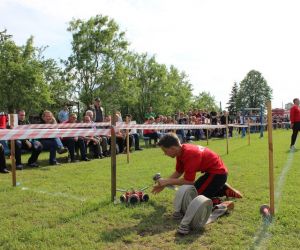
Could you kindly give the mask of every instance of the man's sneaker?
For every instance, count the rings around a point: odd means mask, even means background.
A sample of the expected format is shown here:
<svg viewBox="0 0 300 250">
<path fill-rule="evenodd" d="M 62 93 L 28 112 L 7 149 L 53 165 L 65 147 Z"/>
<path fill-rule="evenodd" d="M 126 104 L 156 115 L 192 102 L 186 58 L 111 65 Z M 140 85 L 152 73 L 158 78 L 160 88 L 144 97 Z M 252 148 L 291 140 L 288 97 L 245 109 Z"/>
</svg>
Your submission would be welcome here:
<svg viewBox="0 0 300 250">
<path fill-rule="evenodd" d="M 190 230 L 188 224 L 187 226 L 183 225 L 180 225 L 177 230 L 178 233 L 182 235 L 186 235 L 189 234 Z"/>
<path fill-rule="evenodd" d="M 177 220 L 181 220 L 183 218 L 183 214 L 180 212 L 174 212 L 172 216 L 173 216 L 173 219 Z"/>
<path fill-rule="evenodd" d="M 39 167 L 39 164 L 36 162 L 32 162 L 34 163 L 28 163 L 28 166 L 31 167 L 35 168 Z"/>
<path fill-rule="evenodd" d="M 225 189 L 225 193 L 226 197 L 241 198 L 243 197 L 241 193 L 237 190 L 231 187 L 229 184 L 225 183 L 224 187 Z"/>
<path fill-rule="evenodd" d="M 49 164 L 53 166 L 58 165 L 60 165 L 60 163 L 56 161 L 52 161 L 54 162 L 49 162 Z"/>
<path fill-rule="evenodd" d="M 21 164 L 20 164 L 16 166 L 16 170 L 23 170 L 23 167 L 25 167 Z"/>
<path fill-rule="evenodd" d="M 85 161 L 90 161 L 92 160 L 86 157 L 80 160 Z"/>
<path fill-rule="evenodd" d="M 0 173 L 5 173 L 3 174 L 9 173 L 9 170 L 6 168 L 2 168 L 4 169 L 0 169 Z"/>
<path fill-rule="evenodd" d="M 295 146 L 293 145 L 291 146 L 290 147 L 290 151 L 293 152 L 296 150 Z"/>
<path fill-rule="evenodd" d="M 59 154 L 63 154 L 68 152 L 68 149 L 63 147 L 59 148 L 57 150 L 58 155 Z"/>
<path fill-rule="evenodd" d="M 215 206 L 215 209 L 226 208 L 227 210 L 228 211 L 235 209 L 234 208 L 234 203 L 235 202 L 231 201 L 227 200 L 229 201 L 225 201 Z"/>
</svg>

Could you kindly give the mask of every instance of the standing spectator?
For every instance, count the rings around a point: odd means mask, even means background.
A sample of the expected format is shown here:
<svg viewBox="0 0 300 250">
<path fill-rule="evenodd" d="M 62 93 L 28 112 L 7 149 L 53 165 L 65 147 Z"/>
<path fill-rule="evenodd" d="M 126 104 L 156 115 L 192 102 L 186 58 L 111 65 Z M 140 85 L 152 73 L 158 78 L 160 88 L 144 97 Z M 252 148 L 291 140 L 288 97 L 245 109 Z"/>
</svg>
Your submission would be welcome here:
<svg viewBox="0 0 300 250">
<path fill-rule="evenodd" d="M 94 103 L 91 107 L 91 108 L 93 112 L 93 116 L 94 120 L 92 121 L 97 122 L 103 122 L 105 114 L 104 115 L 104 110 L 102 106 L 100 105 L 102 105 L 101 101 L 99 97 L 97 97 L 96 99 L 95 97 Z"/>
<path fill-rule="evenodd" d="M 292 151 L 295 150 L 295 146 L 294 145 L 296 141 L 298 133 L 298 132 L 300 129 L 300 113 L 299 102 L 300 102 L 298 98 L 295 98 L 293 101 L 294 104 L 290 110 L 290 117 L 291 127 L 293 131 L 291 138 L 291 143 L 290 148 Z"/>
<path fill-rule="evenodd" d="M 42 145 L 39 141 L 35 140 L 16 140 L 15 143 L 15 148 L 16 168 L 17 170 L 21 170 L 23 169 L 23 165 L 21 161 L 21 156 L 22 150 L 32 151 L 30 158 L 28 160 L 28 166 L 31 167 L 37 167 L 39 166 L 37 162 L 38 157 L 42 150 Z M 18 125 L 25 125 L 30 123 L 25 119 L 26 115 L 25 111 L 21 109 L 18 113 Z"/>
<path fill-rule="evenodd" d="M 227 112 L 225 111 L 223 111 L 222 116 L 221 114 L 220 121 L 221 125 L 226 125 L 226 118 Z M 221 137 L 226 137 L 226 128 L 222 128 L 221 131 Z"/>
<path fill-rule="evenodd" d="M 213 125 L 217 125 L 217 112 L 214 110 L 213 109 L 210 113 L 211 120 L 211 124 Z"/>
<path fill-rule="evenodd" d="M 66 121 L 68 121 L 69 117 L 69 110 L 67 105 L 65 105 L 63 109 L 59 111 L 58 115 L 58 119 L 60 123 L 62 123 Z"/>
<path fill-rule="evenodd" d="M 9 172 L 6 166 L 6 161 L 5 156 L 4 147 L 0 142 L 0 173 L 9 173 Z"/>
<path fill-rule="evenodd" d="M 153 111 L 152 107 L 150 106 L 148 109 L 148 110 L 145 114 L 144 118 L 147 120 L 151 117 L 156 117 L 156 115 Z"/>
<path fill-rule="evenodd" d="M 178 112 L 177 119 L 177 123 L 180 124 L 188 124 L 188 121 L 186 117 L 185 116 L 184 112 Z M 176 133 L 180 140 L 180 142 L 186 142 L 186 134 L 184 129 L 178 129 L 177 128 Z"/>
</svg>

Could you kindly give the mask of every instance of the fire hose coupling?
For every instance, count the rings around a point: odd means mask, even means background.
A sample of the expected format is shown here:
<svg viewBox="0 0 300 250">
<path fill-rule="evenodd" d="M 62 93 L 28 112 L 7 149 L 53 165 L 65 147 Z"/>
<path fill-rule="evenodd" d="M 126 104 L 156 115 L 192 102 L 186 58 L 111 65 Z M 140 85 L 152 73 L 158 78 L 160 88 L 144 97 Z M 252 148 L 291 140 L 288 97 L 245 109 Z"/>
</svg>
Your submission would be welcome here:
<svg viewBox="0 0 300 250">
<path fill-rule="evenodd" d="M 155 183 L 160 179 L 162 178 L 160 173 L 156 173 L 153 177 L 153 179 Z M 176 189 L 178 188 L 173 185 L 170 185 L 166 186 L 166 187 L 173 190 L 178 190 Z"/>
<path fill-rule="evenodd" d="M 265 204 L 261 206 L 260 209 L 260 213 L 262 216 L 265 222 L 271 223 L 272 221 L 272 216 L 270 211 L 270 207 L 267 205 Z"/>
</svg>

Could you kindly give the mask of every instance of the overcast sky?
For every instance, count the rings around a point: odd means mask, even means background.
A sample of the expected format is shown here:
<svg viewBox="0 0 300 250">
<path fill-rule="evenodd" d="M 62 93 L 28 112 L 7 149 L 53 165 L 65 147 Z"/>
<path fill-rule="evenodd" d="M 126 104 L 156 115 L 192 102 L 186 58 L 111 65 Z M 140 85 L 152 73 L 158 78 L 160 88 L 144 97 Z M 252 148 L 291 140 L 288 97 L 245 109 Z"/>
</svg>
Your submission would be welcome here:
<svg viewBox="0 0 300 250">
<path fill-rule="evenodd" d="M 203 91 L 210 92 L 218 103 L 222 101 L 222 108 L 226 106 L 234 82 L 240 82 L 251 69 L 259 70 L 273 90 L 273 107 L 279 107 L 296 97 L 300 97 L 300 0 L 294 0 L 158 0 L 0 0 L 0 31 L 7 27 L 8 32 L 19 45 L 23 45 L 30 35 L 34 35 L 36 46 L 48 45 L 46 56 L 56 59 L 60 58 L 65 59 L 71 52 L 71 36 L 66 30 L 68 26 L 68 22 L 73 18 L 87 19 L 98 14 L 106 15 L 113 19 L 120 25 L 120 29 L 126 33 L 126 37 L 130 44 L 130 49 L 140 53 L 146 52 L 151 55 L 155 55 L 158 63 L 175 66 L 180 70 L 186 72 L 193 87 L 194 96 Z"/>
</svg>

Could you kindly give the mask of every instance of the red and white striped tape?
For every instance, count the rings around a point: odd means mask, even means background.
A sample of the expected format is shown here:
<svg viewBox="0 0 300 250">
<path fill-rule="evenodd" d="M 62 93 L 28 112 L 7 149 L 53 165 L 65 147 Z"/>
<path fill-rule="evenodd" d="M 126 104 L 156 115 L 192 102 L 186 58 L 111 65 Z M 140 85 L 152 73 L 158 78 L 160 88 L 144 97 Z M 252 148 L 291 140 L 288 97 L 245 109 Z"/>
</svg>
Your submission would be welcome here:
<svg viewBox="0 0 300 250">
<path fill-rule="evenodd" d="M 0 129 L 0 140 L 32 139 L 46 138 L 67 137 L 88 136 L 101 135 L 110 136 L 110 129 L 76 129 L 79 128 L 86 127 L 87 128 L 99 126 L 111 126 L 111 123 L 65 123 L 63 124 L 43 124 L 21 125 L 12 130 L 6 129 Z M 119 123 L 113 128 L 118 129 L 140 129 L 144 130 L 148 129 L 157 130 L 162 130 L 167 129 L 167 130 L 190 129 L 211 129 L 226 128 L 226 125 L 216 125 L 200 124 L 196 125 L 184 124 L 133 124 Z M 247 128 L 249 126 L 259 126 L 262 124 L 255 123 L 250 124 L 241 125 L 237 124 L 228 124 L 229 127 L 243 128 Z M 74 129 L 64 129 L 66 128 L 76 128 Z M 58 128 L 64 128 L 62 129 L 56 129 Z M 264 126 L 268 124 L 263 124 Z"/>
<path fill-rule="evenodd" d="M 226 126 L 224 125 L 208 125 L 204 124 L 194 125 L 174 124 L 120 124 L 116 126 L 114 126 L 118 129 L 150 129 L 154 130 L 173 129 L 175 130 L 180 129 L 211 129 L 222 128 L 226 128 Z"/>
<path fill-rule="evenodd" d="M 111 129 L 30 129 L 26 130 L 20 129 L 0 129 L 0 140 L 7 140 L 28 139 L 36 139 L 47 138 L 68 137 L 89 136 L 102 135 L 109 136 L 111 131 L 109 130 Z"/>
<path fill-rule="evenodd" d="M 248 125 L 244 125 L 234 124 L 228 124 L 229 127 L 240 128 L 248 128 Z"/>
<path fill-rule="evenodd" d="M 111 126 L 111 123 L 107 122 L 100 122 L 96 123 L 69 123 L 51 124 L 39 124 L 21 125 L 20 125 L 14 128 L 19 129 L 41 129 L 50 128 L 54 129 L 63 128 L 83 128 L 104 127 Z"/>
</svg>

